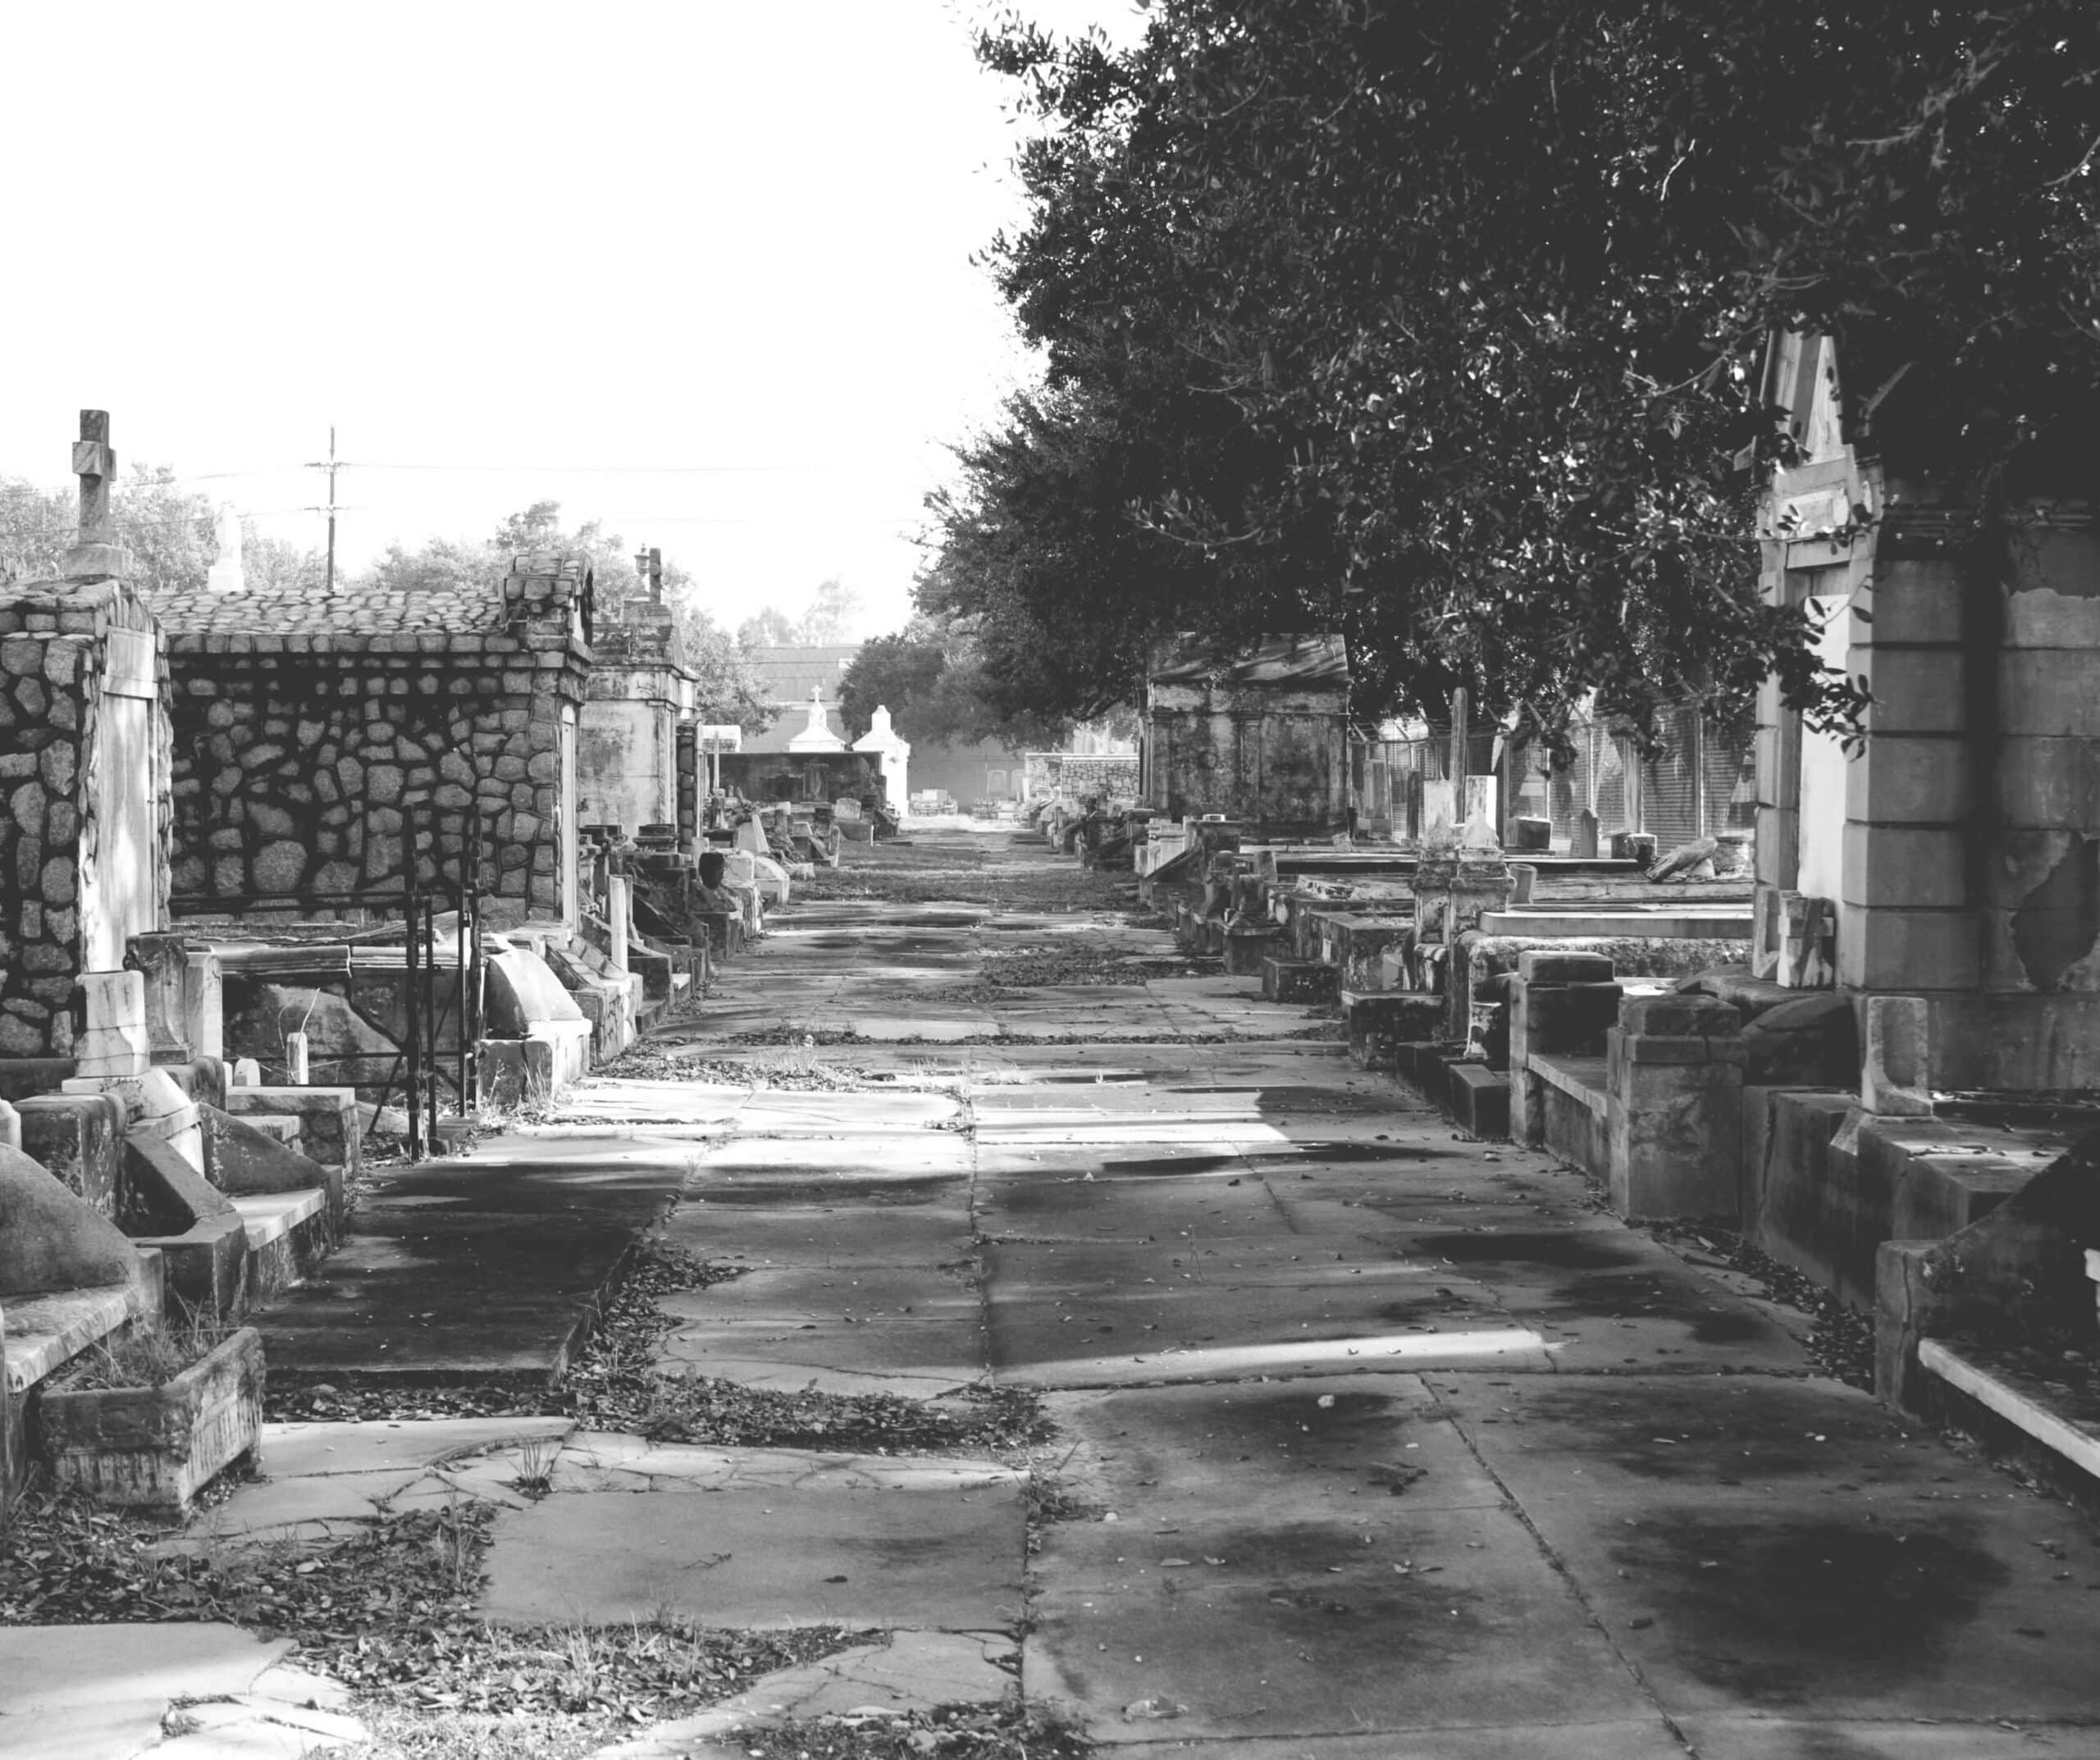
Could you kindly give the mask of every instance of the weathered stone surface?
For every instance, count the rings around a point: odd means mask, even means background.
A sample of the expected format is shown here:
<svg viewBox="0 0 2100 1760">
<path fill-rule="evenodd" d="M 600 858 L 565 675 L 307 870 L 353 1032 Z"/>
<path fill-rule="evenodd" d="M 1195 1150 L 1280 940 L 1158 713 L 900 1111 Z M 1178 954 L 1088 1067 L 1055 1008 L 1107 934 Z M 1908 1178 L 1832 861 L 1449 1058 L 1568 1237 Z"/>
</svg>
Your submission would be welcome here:
<svg viewBox="0 0 2100 1760">
<path fill-rule="evenodd" d="M 0 1297 L 17 1297 L 48 1292 L 123 1284 L 136 1275 L 137 1252 L 115 1224 L 24 1152 L 0 1144 Z"/>
<path fill-rule="evenodd" d="M 1764 1086 L 1804 1085 L 1851 1088 L 1859 1079 L 1860 1053 L 1854 998 L 1835 992 L 1808 993 L 1764 1010 L 1742 1029 L 1747 1058 L 1745 1081 Z"/>
<path fill-rule="evenodd" d="M 285 895 L 295 891 L 307 869 L 308 853 L 301 845 L 285 838 L 267 844 L 255 856 L 253 870 L 257 891 L 274 895 Z"/>
</svg>

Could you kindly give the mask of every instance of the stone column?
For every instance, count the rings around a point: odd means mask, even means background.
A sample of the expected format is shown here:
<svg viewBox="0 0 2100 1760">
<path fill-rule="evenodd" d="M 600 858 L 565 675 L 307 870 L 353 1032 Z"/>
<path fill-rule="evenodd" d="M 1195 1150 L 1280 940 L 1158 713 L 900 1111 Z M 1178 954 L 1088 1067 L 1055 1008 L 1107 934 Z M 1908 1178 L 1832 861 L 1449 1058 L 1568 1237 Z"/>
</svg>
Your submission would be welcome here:
<svg viewBox="0 0 2100 1760">
<path fill-rule="evenodd" d="M 1620 1005 L 1618 1023 L 1606 1036 L 1610 1197 L 1614 1210 L 1629 1220 L 1678 1217 L 1737 1218 L 1740 1215 L 1743 1073 L 1747 1057 L 1737 1014 L 1729 1004 L 1706 997 L 1670 996 L 1627 998 Z"/>
<path fill-rule="evenodd" d="M 1968 896 L 1964 820 L 1971 796 L 1961 575 L 1951 556 L 1924 554 L 1892 514 L 1870 590 L 1872 624 L 1856 621 L 1851 669 L 1866 677 L 1874 695 L 1865 750 L 1847 767 L 1842 875 L 1845 919 L 1838 950 L 1839 981 L 1847 988 L 1962 991 L 1977 988 L 1982 964 L 1975 901 Z"/>
</svg>

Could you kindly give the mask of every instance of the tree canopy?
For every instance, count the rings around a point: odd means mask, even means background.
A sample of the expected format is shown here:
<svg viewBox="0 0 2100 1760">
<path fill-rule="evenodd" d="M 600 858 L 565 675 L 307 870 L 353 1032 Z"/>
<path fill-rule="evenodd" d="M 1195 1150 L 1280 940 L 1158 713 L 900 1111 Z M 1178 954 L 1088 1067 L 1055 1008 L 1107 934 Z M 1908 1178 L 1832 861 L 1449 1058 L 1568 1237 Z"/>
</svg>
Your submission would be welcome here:
<svg viewBox="0 0 2100 1760">
<path fill-rule="evenodd" d="M 920 615 L 898 632 L 865 642 L 841 681 L 841 710 L 850 738 L 866 732 L 876 707 L 888 707 L 897 730 L 914 744 L 954 745 L 995 741 L 1013 748 L 1057 745 L 1068 730 L 1068 722 L 1029 712 L 1006 700 L 987 673 L 969 633 Z"/>
<path fill-rule="evenodd" d="M 1672 698 L 1738 696 L 1775 668 L 1795 700 L 1823 718 L 1847 709 L 1850 687 L 1817 670 L 1798 613 L 1759 602 L 1749 522 L 1756 473 L 1787 442 L 1761 399 L 1760 350 L 1774 326 L 1834 333 L 1862 426 L 1879 398 L 1901 385 L 1877 436 L 1895 468 L 1984 482 L 2085 422 L 2100 391 L 2100 11 L 2082 0 L 2010 0 L 1987 9 L 1893 0 L 1156 0 L 1144 40 L 1125 52 L 1011 22 L 980 40 L 981 59 L 1019 82 L 1034 132 L 1020 153 L 1029 220 L 990 252 L 1000 285 L 1047 371 L 994 431 L 961 445 L 957 483 L 932 502 L 936 546 L 919 589 L 926 611 L 969 622 L 988 677 L 1013 701 L 1074 714 L 1132 694 L 1153 639 L 1194 629 L 1221 650 L 1262 630 L 1338 630 L 1350 637 L 1365 710 L 1431 707 L 1459 683 L 1492 710 L 1525 709 L 1549 727 L 1586 691 L 1639 722 Z"/>
<path fill-rule="evenodd" d="M 737 639 L 746 646 L 833 645 L 847 642 L 861 604 L 861 595 L 839 577 L 831 577 L 820 582 L 813 592 L 810 604 L 800 618 L 792 618 L 773 605 L 766 605 L 737 625 Z"/>
<path fill-rule="evenodd" d="M 542 500 L 504 518 L 490 537 L 480 541 L 435 538 L 411 550 L 395 543 L 360 577 L 358 584 L 404 592 L 468 582 L 483 582 L 493 595 L 516 556 L 537 550 L 588 559 L 596 579 L 605 586 L 635 579 L 635 561 L 625 539 L 593 520 L 571 530 L 564 524 L 559 503 Z M 701 720 L 760 731 L 770 725 L 777 714 L 740 644 L 705 609 L 695 578 L 673 559 L 663 563 L 664 595 L 680 631 L 687 666 L 696 674 L 696 701 Z"/>
</svg>

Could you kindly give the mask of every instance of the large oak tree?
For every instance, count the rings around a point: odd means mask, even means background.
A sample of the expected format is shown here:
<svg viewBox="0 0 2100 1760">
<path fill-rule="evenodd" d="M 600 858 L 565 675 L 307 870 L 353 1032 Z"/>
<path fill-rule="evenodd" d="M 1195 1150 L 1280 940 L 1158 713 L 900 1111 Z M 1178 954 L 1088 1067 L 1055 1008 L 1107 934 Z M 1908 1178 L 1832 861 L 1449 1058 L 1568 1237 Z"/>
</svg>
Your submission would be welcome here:
<svg viewBox="0 0 2100 1760">
<path fill-rule="evenodd" d="M 2081 0 L 1939 7 L 1919 0 L 1157 0 L 1143 42 L 1123 53 L 1012 23 L 983 39 L 982 58 L 1019 82 L 1034 131 L 1020 155 L 1029 219 L 991 253 L 1001 285 L 1048 372 L 998 430 L 963 446 L 958 484 L 934 504 L 938 543 L 920 603 L 970 627 L 988 674 L 1023 704 L 1080 714 L 1134 690 L 1150 639 L 1193 627 L 1223 646 L 1261 629 L 1342 629 L 1353 641 L 1365 709 L 1434 705 L 1454 683 L 1549 727 L 1585 691 L 1640 721 L 1671 698 L 1738 696 L 1775 668 L 1797 700 L 1826 717 L 1848 706 L 1843 682 L 1817 674 L 1796 614 L 1759 603 L 1748 520 L 1760 461 L 1787 444 L 1760 398 L 1761 347 L 1774 325 L 1835 332 L 1860 413 L 1899 383 L 1904 469 L 1989 486 L 2084 421 L 2100 389 L 2100 10 Z"/>
</svg>

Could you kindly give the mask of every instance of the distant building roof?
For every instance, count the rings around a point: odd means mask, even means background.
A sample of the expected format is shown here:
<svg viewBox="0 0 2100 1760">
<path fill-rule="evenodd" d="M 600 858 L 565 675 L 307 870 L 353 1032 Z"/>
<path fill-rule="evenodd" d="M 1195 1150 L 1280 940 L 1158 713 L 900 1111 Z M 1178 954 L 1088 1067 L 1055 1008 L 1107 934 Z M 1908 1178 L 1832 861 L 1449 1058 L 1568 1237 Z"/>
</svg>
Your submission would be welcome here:
<svg viewBox="0 0 2100 1760">
<path fill-rule="evenodd" d="M 813 687 L 818 689 L 826 704 L 837 704 L 842 673 L 861 651 L 861 643 L 823 645 L 783 645 L 756 647 L 747 650 L 747 658 L 769 700 L 778 705 L 807 704 Z"/>
<path fill-rule="evenodd" d="M 1191 636 L 1182 637 L 1156 654 L 1150 676 L 1153 683 L 1199 683 L 1208 681 L 1235 685 L 1280 686 L 1303 688 L 1345 688 L 1351 680 L 1345 640 L 1339 635 L 1265 636 L 1231 660 L 1215 659 Z"/>
</svg>

